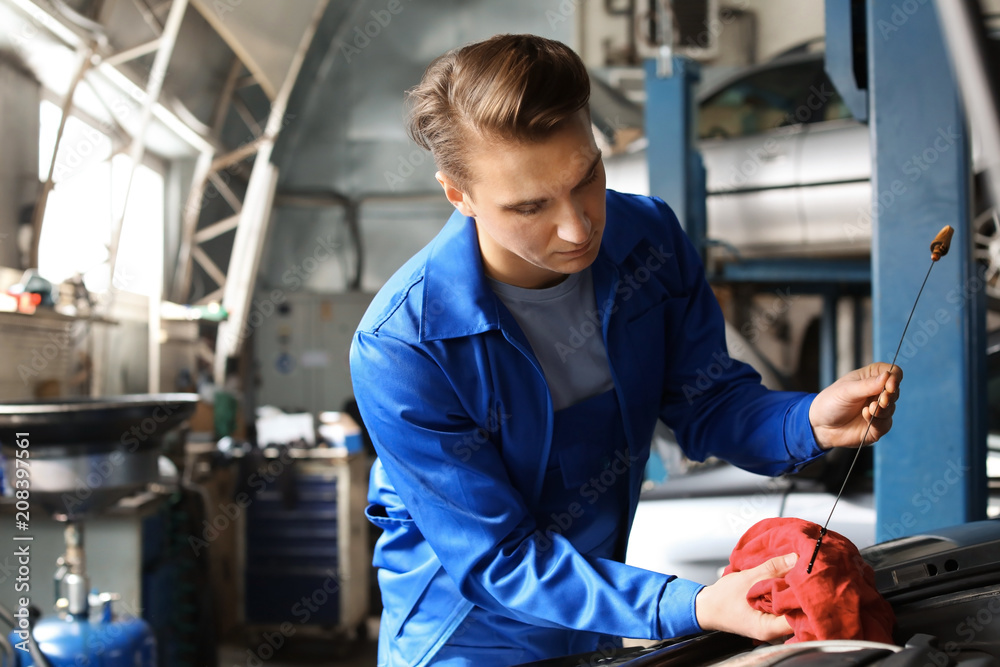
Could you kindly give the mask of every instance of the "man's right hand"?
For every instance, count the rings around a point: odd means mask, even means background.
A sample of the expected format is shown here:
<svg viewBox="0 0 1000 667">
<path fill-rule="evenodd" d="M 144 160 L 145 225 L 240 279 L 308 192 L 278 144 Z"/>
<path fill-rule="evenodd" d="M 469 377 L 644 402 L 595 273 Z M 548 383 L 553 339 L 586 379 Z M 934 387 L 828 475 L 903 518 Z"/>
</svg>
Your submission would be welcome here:
<svg viewBox="0 0 1000 667">
<path fill-rule="evenodd" d="M 747 601 L 747 594 L 750 588 L 759 581 L 783 576 L 791 570 L 799 557 L 794 553 L 774 558 L 752 569 L 731 573 L 720 578 L 717 582 L 702 589 L 698 594 L 695 601 L 696 620 L 704 630 L 720 630 L 772 643 L 792 634 L 792 629 L 785 617 L 769 614 L 755 610 Z"/>
</svg>

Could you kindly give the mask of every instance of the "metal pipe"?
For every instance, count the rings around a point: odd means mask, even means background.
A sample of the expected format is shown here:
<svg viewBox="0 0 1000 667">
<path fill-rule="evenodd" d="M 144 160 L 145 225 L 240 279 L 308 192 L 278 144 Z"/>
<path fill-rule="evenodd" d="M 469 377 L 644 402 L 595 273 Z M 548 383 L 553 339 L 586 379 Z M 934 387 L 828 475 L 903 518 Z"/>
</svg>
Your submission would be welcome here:
<svg viewBox="0 0 1000 667">
<path fill-rule="evenodd" d="M 88 32 L 94 40 L 105 46 L 108 41 L 106 28 L 101 24 L 77 12 L 63 0 L 49 0 L 52 7 L 60 14 L 76 26 Z"/>
<path fill-rule="evenodd" d="M 202 208 L 202 203 L 211 170 L 211 166 L 215 151 L 209 150 L 200 153 L 195 166 L 191 189 L 189 190 L 183 210 L 180 246 L 178 250 L 178 269 L 176 273 L 172 293 L 172 299 L 179 303 L 186 303 L 191 289 L 192 261 L 193 248 L 197 246 L 194 239 Z"/>
<path fill-rule="evenodd" d="M 133 0 L 134 5 L 146 23 L 153 31 L 158 36 L 162 34 L 163 26 L 149 6 L 142 0 Z"/>
<path fill-rule="evenodd" d="M 66 549 L 65 558 L 66 565 L 70 573 L 81 574 L 85 571 L 85 563 L 84 542 L 82 530 L 82 526 L 77 522 L 68 522 L 64 530 L 64 538 Z"/>
<path fill-rule="evenodd" d="M 63 584 L 66 592 L 65 596 L 68 602 L 67 612 L 74 615 L 83 615 L 87 613 L 88 609 L 89 582 L 86 574 L 83 532 L 82 525 L 77 522 L 69 521 L 64 530 L 64 537 L 66 548 L 64 563 L 67 569 L 67 573 L 63 578 Z"/>
<path fill-rule="evenodd" d="M 980 17 L 980 6 L 978 0 L 936 0 L 935 4 L 944 37 L 964 104 L 966 116 L 973 131 L 978 135 L 982 148 L 981 158 L 985 167 L 986 179 L 994 206 L 1000 202 L 1000 92 L 996 83 L 996 71 L 990 71 L 990 61 L 985 35 Z"/>
<path fill-rule="evenodd" d="M 828 386 L 836 380 L 837 354 L 837 296 L 835 291 L 827 291 L 822 296 L 823 302 L 822 313 L 820 321 L 819 387 L 823 388 Z"/>
<path fill-rule="evenodd" d="M 127 62 L 156 51 L 159 47 L 160 43 L 160 37 L 146 43 L 114 54 L 103 59 L 104 63 L 111 66 L 115 66 Z"/>
<path fill-rule="evenodd" d="M 167 70 L 187 6 L 188 0 L 174 0 L 162 34 L 158 40 L 158 46 L 147 84 L 146 95 L 136 133 L 131 144 L 129 154 L 131 161 L 129 174 L 126 184 L 120 214 L 114 219 L 109 250 L 109 264 L 110 278 L 113 284 L 119 246 L 130 195 L 136 171 L 142 162 L 146 145 L 146 132 L 153 117 L 153 110 L 158 101 Z M 159 254 L 154 263 L 160 269 L 155 272 L 154 285 L 149 295 L 148 349 L 148 385 L 150 393 L 155 393 L 159 390 L 160 340 L 160 305 L 163 295 L 163 228 L 161 224 L 154 232 L 155 241 L 153 250 Z M 110 306 L 116 293 L 112 289 Z"/>
<path fill-rule="evenodd" d="M 136 169 L 142 162 L 146 145 L 146 131 L 153 116 L 153 107 L 158 101 L 169 63 L 189 0 L 174 0 L 157 50 L 147 83 L 146 96 L 135 135 L 130 148 L 131 169 L 126 183 L 121 211 L 115 220 L 111 234 L 111 241 L 109 252 L 110 275 L 113 280 L 124 219 L 128 208 L 128 201 Z M 158 300 L 163 295 L 156 295 Z"/>
</svg>

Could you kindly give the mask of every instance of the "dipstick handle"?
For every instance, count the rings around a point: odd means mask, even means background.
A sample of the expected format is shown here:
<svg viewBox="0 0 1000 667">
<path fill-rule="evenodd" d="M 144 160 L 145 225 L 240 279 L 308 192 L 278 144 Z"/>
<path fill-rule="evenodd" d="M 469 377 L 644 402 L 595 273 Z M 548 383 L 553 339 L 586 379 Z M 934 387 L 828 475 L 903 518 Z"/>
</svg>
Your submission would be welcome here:
<svg viewBox="0 0 1000 667">
<path fill-rule="evenodd" d="M 954 234 L 954 230 L 950 225 L 946 225 L 936 236 L 930 245 L 931 255 L 932 260 L 936 262 L 942 257 L 945 256 L 950 248 L 951 241 Z"/>
</svg>

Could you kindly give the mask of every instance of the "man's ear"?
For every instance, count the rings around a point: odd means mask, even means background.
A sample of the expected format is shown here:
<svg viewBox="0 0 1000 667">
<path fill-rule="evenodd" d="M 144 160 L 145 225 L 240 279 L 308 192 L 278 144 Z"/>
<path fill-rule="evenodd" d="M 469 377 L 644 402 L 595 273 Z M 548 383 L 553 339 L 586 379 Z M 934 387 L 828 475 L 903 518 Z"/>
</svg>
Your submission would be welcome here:
<svg viewBox="0 0 1000 667">
<path fill-rule="evenodd" d="M 440 171 L 436 171 L 435 177 L 443 189 L 447 199 L 451 202 L 459 212 L 468 217 L 476 218 L 476 214 L 471 204 L 471 197 L 461 189 L 455 181 L 449 176 Z"/>
</svg>

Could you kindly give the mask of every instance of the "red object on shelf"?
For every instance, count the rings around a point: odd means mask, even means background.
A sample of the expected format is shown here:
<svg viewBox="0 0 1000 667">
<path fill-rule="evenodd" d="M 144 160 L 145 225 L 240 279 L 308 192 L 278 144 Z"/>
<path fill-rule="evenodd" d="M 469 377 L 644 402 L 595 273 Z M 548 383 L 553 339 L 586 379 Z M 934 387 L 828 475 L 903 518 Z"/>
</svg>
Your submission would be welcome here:
<svg viewBox="0 0 1000 667">
<path fill-rule="evenodd" d="M 42 295 L 37 293 L 29 292 L 20 292 L 22 293 L 12 295 L 18 300 L 18 311 L 22 313 L 31 314 L 35 313 L 36 307 L 42 302 Z"/>
</svg>

